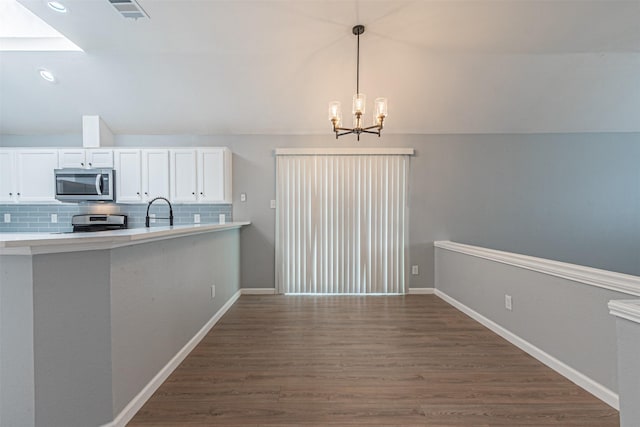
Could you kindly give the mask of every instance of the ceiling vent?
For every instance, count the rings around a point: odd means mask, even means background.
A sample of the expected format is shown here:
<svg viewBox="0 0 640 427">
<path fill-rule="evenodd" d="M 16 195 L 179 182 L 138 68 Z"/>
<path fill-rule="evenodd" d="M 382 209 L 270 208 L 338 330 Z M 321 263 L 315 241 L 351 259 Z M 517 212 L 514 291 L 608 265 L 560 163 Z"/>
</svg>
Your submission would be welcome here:
<svg viewBox="0 0 640 427">
<path fill-rule="evenodd" d="M 136 0 L 108 0 L 122 16 L 126 18 L 130 18 L 136 20 L 140 18 L 149 18 L 149 16 L 144 10 L 137 2 Z"/>
</svg>

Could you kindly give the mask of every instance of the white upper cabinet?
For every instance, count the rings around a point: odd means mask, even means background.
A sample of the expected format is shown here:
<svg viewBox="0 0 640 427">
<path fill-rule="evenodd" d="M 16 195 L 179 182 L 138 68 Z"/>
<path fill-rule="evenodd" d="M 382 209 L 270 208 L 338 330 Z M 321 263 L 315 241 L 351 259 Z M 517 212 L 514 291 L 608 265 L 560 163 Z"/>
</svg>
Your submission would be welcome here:
<svg viewBox="0 0 640 427">
<path fill-rule="evenodd" d="M 114 151 L 115 158 L 116 194 L 116 201 L 122 203 L 139 203 L 143 202 L 142 189 L 141 156 L 141 150 L 135 149 L 123 149 Z"/>
<path fill-rule="evenodd" d="M 115 151 L 116 195 L 117 203 L 145 203 L 158 196 L 169 197 L 169 151 L 165 149 L 124 149 Z"/>
<path fill-rule="evenodd" d="M 198 149 L 198 201 L 204 203 L 231 203 L 231 153 L 228 149 L 222 148 L 214 148 L 210 149 Z"/>
<path fill-rule="evenodd" d="M 113 149 L 90 149 L 85 151 L 86 157 L 86 163 L 89 168 L 113 168 L 114 164 Z"/>
<path fill-rule="evenodd" d="M 111 168 L 114 166 L 113 153 L 113 149 L 72 149 L 59 149 L 59 168 Z"/>
<path fill-rule="evenodd" d="M 176 149 L 170 151 L 170 182 L 171 188 L 170 190 L 172 202 L 179 203 L 193 203 L 197 202 L 197 154 L 197 150 L 193 149 Z"/>
<path fill-rule="evenodd" d="M 174 203 L 232 203 L 231 169 L 232 153 L 227 147 L 200 148 L 152 148 L 148 149 L 76 148 L 0 149 L 0 203 L 14 202 L 59 203 L 55 198 L 54 168 L 114 168 L 116 203 L 145 203 L 156 197 L 167 197 Z"/>
<path fill-rule="evenodd" d="M 16 202 L 17 197 L 16 192 L 17 192 L 15 180 L 15 152 L 10 150 L 0 150 L 0 203 L 12 202 Z"/>
<path fill-rule="evenodd" d="M 58 168 L 85 168 L 85 149 L 59 149 L 59 159 Z"/>
<path fill-rule="evenodd" d="M 171 150 L 170 158 L 171 201 L 177 203 L 231 203 L 231 152 L 226 148 L 203 148 L 201 149 L 179 149 Z"/>
<path fill-rule="evenodd" d="M 159 196 L 167 198 L 170 198 L 169 185 L 169 151 L 166 149 L 144 149 L 142 152 L 142 182 L 143 196 L 145 201 L 149 201 L 154 198 Z"/>
<path fill-rule="evenodd" d="M 32 150 L 17 150 L 15 154 L 16 156 L 17 202 L 49 202 L 58 203 L 55 197 L 54 170 L 58 167 L 58 150 L 54 149 L 36 149 Z"/>
</svg>

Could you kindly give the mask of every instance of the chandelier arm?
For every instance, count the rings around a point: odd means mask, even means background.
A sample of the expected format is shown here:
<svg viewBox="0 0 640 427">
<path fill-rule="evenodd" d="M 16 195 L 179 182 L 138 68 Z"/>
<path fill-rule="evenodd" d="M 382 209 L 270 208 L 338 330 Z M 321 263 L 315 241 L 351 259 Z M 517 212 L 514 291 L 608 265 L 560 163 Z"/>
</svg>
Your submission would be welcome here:
<svg viewBox="0 0 640 427">
<path fill-rule="evenodd" d="M 382 128 L 381 125 L 371 125 L 373 126 L 366 127 L 362 130 L 376 129 L 380 129 Z"/>
<path fill-rule="evenodd" d="M 348 130 L 342 133 L 337 133 L 337 137 L 355 133 L 354 130 Z"/>
<path fill-rule="evenodd" d="M 379 131 L 371 131 L 366 129 L 370 129 L 371 128 L 367 128 L 360 131 L 363 133 L 374 134 L 379 135 Z"/>
</svg>

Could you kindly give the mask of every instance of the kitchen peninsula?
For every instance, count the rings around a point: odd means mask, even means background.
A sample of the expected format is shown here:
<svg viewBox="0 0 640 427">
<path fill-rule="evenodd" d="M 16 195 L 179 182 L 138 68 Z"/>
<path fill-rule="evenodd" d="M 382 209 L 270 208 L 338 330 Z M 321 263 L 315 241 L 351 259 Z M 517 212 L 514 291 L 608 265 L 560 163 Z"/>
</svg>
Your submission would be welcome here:
<svg viewBox="0 0 640 427">
<path fill-rule="evenodd" d="M 0 233 L 0 409 L 2 425 L 40 426 L 88 426 L 115 425 L 138 407 L 201 338 L 239 294 L 239 229 L 249 222 L 235 222 L 224 224 L 166 227 L 69 234 L 23 233 Z"/>
</svg>

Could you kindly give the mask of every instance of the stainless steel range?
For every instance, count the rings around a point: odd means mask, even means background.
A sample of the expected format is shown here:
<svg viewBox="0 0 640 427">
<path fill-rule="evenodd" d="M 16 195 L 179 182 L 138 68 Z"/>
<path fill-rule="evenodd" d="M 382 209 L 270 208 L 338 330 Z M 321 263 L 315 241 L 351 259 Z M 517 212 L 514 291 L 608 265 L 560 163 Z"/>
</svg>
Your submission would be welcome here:
<svg viewBox="0 0 640 427">
<path fill-rule="evenodd" d="M 119 214 L 82 214 L 80 215 L 74 215 L 72 218 L 73 232 L 91 232 L 111 230 L 127 229 L 127 215 Z"/>
</svg>

